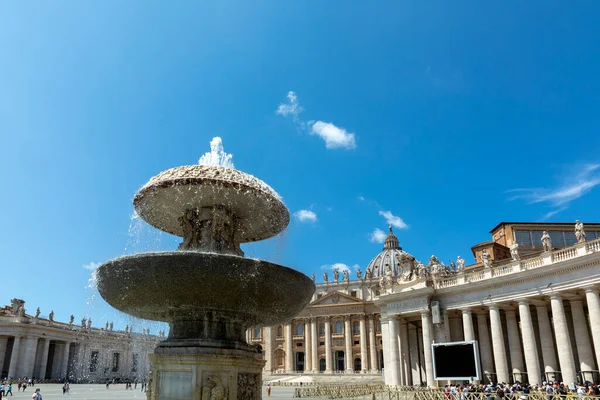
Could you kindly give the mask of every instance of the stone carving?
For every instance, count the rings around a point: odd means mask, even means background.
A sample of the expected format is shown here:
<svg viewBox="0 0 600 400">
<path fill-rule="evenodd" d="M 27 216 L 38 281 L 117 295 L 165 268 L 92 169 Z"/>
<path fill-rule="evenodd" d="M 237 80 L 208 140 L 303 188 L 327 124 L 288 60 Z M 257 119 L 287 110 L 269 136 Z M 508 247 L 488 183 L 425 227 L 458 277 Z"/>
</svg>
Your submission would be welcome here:
<svg viewBox="0 0 600 400">
<path fill-rule="evenodd" d="M 74 320 L 74 315 L 70 315 L 69 326 L 70 328 L 73 324 Z"/>
<path fill-rule="evenodd" d="M 89 320 L 88 318 L 87 324 L 87 328 L 90 329 L 91 329 L 92 323 L 91 317 Z"/>
<path fill-rule="evenodd" d="M 203 385 L 201 399 L 204 400 L 227 400 L 227 389 L 224 387 L 220 378 L 216 376 L 207 377 L 205 385 Z"/>
<path fill-rule="evenodd" d="M 455 272 L 457 271 L 457 267 L 454 261 L 450 261 L 450 270 L 451 272 Z"/>
<path fill-rule="evenodd" d="M 36 319 L 39 318 L 41 312 L 39 307 L 37 307 L 35 315 L 34 319 L 35 317 Z"/>
<path fill-rule="evenodd" d="M 578 220 L 576 220 L 575 229 L 575 233 L 578 244 L 579 243 L 585 242 L 586 238 L 586 234 L 584 230 L 584 225 Z"/>
<path fill-rule="evenodd" d="M 243 256 L 244 254 L 234 238 L 235 218 L 228 210 L 220 206 L 206 207 L 189 209 L 178 219 L 184 239 L 177 249 L 181 250 L 198 250 Z"/>
<path fill-rule="evenodd" d="M 24 306 L 24 301 L 19 299 L 13 298 L 11 301 L 11 312 L 13 315 L 20 316 L 24 316 L 25 311 Z"/>
<path fill-rule="evenodd" d="M 490 268 L 491 266 L 491 257 L 487 249 L 483 249 L 482 251 L 481 258 L 484 268 Z"/>
<path fill-rule="evenodd" d="M 427 268 L 423 263 L 419 261 L 417 264 L 416 272 L 418 278 L 423 278 L 428 276 L 429 274 Z"/>
<path fill-rule="evenodd" d="M 441 276 L 444 272 L 445 267 L 435 255 L 432 255 L 429 260 L 428 265 L 429 270 L 431 275 L 435 277 L 437 277 Z"/>
<path fill-rule="evenodd" d="M 49 315 L 49 321 L 52 321 L 50 322 L 54 321 L 54 312 L 52 309 Z"/>
<path fill-rule="evenodd" d="M 110 322 L 109 329 L 109 331 L 113 331 L 114 326 L 113 322 Z"/>
<path fill-rule="evenodd" d="M 516 242 L 510 246 L 510 250 L 511 256 L 513 261 L 518 261 L 520 260 L 520 256 L 518 248 L 519 248 L 518 242 L 517 244 Z"/>
<path fill-rule="evenodd" d="M 327 272 L 324 272 L 323 275 L 323 279 L 325 284 L 329 283 L 328 282 L 328 277 Z"/>
<path fill-rule="evenodd" d="M 333 270 L 333 277 L 336 284 L 338 283 L 339 279 L 339 271 L 337 268 Z"/>
<path fill-rule="evenodd" d="M 350 279 L 349 278 L 349 272 L 348 270 L 344 270 L 343 273 L 343 277 L 344 277 L 343 279 L 345 283 L 348 283 Z"/>
<path fill-rule="evenodd" d="M 369 281 L 372 281 L 373 275 L 372 276 L 372 271 L 369 269 L 367 269 L 365 273 L 365 279 Z"/>
<path fill-rule="evenodd" d="M 127 324 L 125 328 L 125 333 L 128 333 L 129 329 L 129 325 Z"/>
<path fill-rule="evenodd" d="M 356 272 L 356 274 L 357 280 L 362 281 L 363 279 L 362 272 L 360 268 L 358 268 Z"/>
<path fill-rule="evenodd" d="M 258 374 L 250 373 L 238 373 L 237 390 L 237 400 L 258 400 L 258 385 L 259 379 Z"/>
<path fill-rule="evenodd" d="M 87 327 L 86 326 L 87 319 L 84 317 L 83 319 L 82 317 L 81 323 L 81 327 L 83 328 Z"/>
<path fill-rule="evenodd" d="M 109 326 L 109 322 L 107 321 L 106 321 L 104 329 L 106 331 L 108 331 Z"/>
<path fill-rule="evenodd" d="M 460 256 L 458 256 L 457 259 L 456 264 L 457 262 L 457 270 L 459 271 L 463 271 L 464 269 L 465 264 L 465 260 Z"/>
<path fill-rule="evenodd" d="M 379 282 L 380 287 L 384 290 L 386 290 L 391 289 L 394 283 L 394 278 L 392 269 L 390 265 L 386 263 L 385 268 L 385 275 L 381 276 Z"/>
<path fill-rule="evenodd" d="M 547 231 L 543 231 L 543 233 L 541 239 L 541 240 L 543 247 L 544 252 L 548 252 L 551 251 L 552 247 L 551 238 Z"/>
</svg>

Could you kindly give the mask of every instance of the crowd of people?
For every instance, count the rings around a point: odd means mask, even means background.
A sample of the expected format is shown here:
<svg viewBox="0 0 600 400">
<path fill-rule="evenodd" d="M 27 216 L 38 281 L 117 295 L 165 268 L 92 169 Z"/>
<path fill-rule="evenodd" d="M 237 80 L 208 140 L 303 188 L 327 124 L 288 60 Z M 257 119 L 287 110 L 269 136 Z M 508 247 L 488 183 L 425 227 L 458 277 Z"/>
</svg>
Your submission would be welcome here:
<svg viewBox="0 0 600 400">
<path fill-rule="evenodd" d="M 600 386 L 589 382 L 583 385 L 577 385 L 574 383 L 567 385 L 562 382 L 544 382 L 540 385 L 536 385 L 522 384 L 518 382 L 514 384 L 497 383 L 499 384 L 486 384 L 446 385 L 444 389 L 445 395 L 447 399 L 460 400 L 465 400 L 469 398 L 471 394 L 483 394 L 489 400 L 501 400 L 505 398 L 517 398 L 521 400 L 526 400 L 531 393 L 545 394 L 548 400 L 552 400 L 557 396 L 564 397 L 576 395 L 581 396 L 600 396 Z"/>
</svg>

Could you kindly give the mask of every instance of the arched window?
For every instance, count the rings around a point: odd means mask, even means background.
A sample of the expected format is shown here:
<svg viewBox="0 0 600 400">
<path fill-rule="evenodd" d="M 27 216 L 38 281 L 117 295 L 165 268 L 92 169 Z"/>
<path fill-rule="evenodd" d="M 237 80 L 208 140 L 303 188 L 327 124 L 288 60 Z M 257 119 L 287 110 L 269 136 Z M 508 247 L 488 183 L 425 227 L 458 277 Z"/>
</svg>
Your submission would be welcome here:
<svg viewBox="0 0 600 400">
<path fill-rule="evenodd" d="M 304 334 L 304 324 L 302 323 L 298 323 L 296 326 L 296 335 L 299 336 L 303 336 Z"/>
<path fill-rule="evenodd" d="M 279 325 L 277 329 L 277 337 L 283 337 L 283 326 Z"/>
<path fill-rule="evenodd" d="M 342 334 L 343 332 L 343 324 L 341 320 L 339 320 L 335 322 L 335 329 L 334 333 L 338 334 Z"/>
<path fill-rule="evenodd" d="M 359 324 L 358 322 L 354 322 L 353 325 L 353 333 L 355 334 L 359 334 L 360 332 Z"/>
<path fill-rule="evenodd" d="M 325 326 L 322 322 L 320 325 L 319 323 L 319 336 L 324 336 L 325 334 Z"/>
<path fill-rule="evenodd" d="M 361 371 L 361 359 L 359 358 L 355 358 L 354 361 L 354 371 Z"/>
<path fill-rule="evenodd" d="M 254 338 L 259 339 L 261 338 L 261 328 L 255 328 L 254 331 Z"/>
<path fill-rule="evenodd" d="M 319 371 L 324 372 L 326 369 L 326 360 L 323 358 L 322 357 L 319 361 Z"/>
</svg>

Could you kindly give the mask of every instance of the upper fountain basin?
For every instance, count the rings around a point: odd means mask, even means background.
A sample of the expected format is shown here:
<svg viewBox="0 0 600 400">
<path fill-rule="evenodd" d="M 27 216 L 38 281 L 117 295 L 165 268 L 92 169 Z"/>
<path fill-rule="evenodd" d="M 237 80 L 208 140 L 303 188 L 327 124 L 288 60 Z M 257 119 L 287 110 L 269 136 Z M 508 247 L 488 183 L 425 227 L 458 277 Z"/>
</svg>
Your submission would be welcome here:
<svg viewBox="0 0 600 400">
<path fill-rule="evenodd" d="M 179 219 L 187 210 L 215 206 L 227 208 L 236 218 L 235 241 L 239 243 L 258 241 L 277 235 L 289 224 L 290 217 L 287 209 L 276 192 L 267 184 L 253 176 L 237 170 L 218 166 L 194 165 L 174 168 L 161 172 L 140 189 L 134 198 L 134 206 L 139 216 L 151 225 L 163 231 L 179 236 L 185 236 Z"/>
<path fill-rule="evenodd" d="M 194 319 L 204 312 L 211 311 L 236 319 L 246 326 L 271 326 L 293 318 L 308 304 L 315 289 L 313 281 L 298 271 L 269 262 L 229 255 L 183 251 L 171 252 L 147 253 L 117 258 L 106 262 L 97 269 L 98 290 L 103 298 L 113 307 L 128 314 L 145 319 L 169 322 Z"/>
</svg>

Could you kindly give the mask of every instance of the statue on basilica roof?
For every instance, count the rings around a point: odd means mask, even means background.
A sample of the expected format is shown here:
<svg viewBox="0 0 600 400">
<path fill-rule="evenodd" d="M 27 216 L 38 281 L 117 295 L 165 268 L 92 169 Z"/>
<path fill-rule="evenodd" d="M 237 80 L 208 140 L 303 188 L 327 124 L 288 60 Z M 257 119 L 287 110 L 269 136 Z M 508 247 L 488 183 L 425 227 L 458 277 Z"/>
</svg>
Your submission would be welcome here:
<svg viewBox="0 0 600 400">
<path fill-rule="evenodd" d="M 338 283 L 339 279 L 339 271 L 336 267 L 333 271 L 333 276 L 335 283 Z"/>
<path fill-rule="evenodd" d="M 551 251 L 552 247 L 551 238 L 548 232 L 544 230 L 541 239 L 541 240 L 543 247 L 544 252 L 548 252 Z"/>
<path fill-rule="evenodd" d="M 586 234 L 584 230 L 584 225 L 578 220 L 576 220 L 575 229 L 575 233 L 578 244 L 579 243 L 585 242 L 586 238 Z"/>
</svg>

